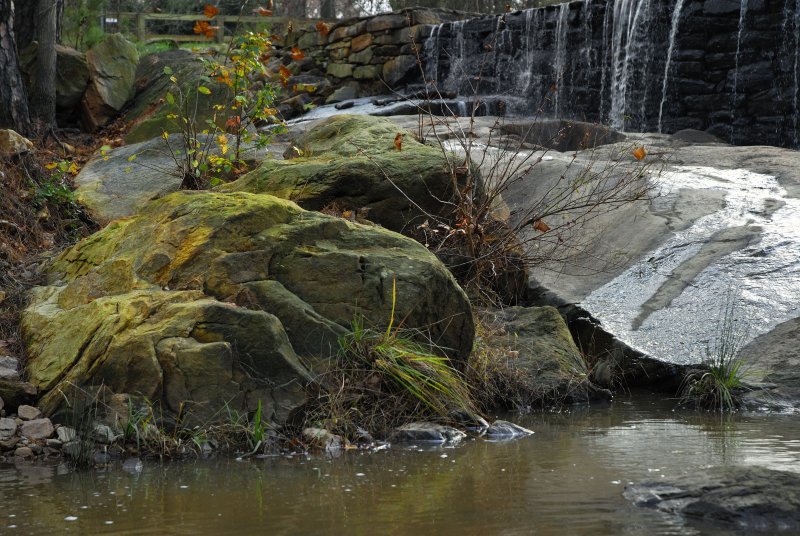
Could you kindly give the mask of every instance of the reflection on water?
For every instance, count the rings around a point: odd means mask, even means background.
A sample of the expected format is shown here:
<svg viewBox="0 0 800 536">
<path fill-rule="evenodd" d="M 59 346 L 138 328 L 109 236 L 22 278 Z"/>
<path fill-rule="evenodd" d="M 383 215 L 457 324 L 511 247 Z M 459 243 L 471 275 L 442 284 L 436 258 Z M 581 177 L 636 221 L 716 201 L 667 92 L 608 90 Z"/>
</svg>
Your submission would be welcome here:
<svg viewBox="0 0 800 536">
<path fill-rule="evenodd" d="M 7 466 L 0 468 L 0 534 L 82 533 L 169 534 L 426 534 L 431 532 L 473 534 L 702 534 L 671 516 L 632 507 L 620 495 L 628 482 L 664 478 L 723 464 L 752 464 L 800 472 L 800 423 L 795 416 L 720 416 L 672 411 L 673 402 L 639 397 L 634 401 L 618 401 L 610 407 L 531 415 L 514 419 L 537 432 L 533 436 L 510 442 L 470 441 L 456 448 L 409 446 L 374 452 L 348 452 L 337 459 L 311 456 L 281 457 L 243 461 L 225 460 L 169 464 L 147 462 L 141 467 L 131 464 L 102 471 L 71 473 L 60 467 Z"/>
</svg>

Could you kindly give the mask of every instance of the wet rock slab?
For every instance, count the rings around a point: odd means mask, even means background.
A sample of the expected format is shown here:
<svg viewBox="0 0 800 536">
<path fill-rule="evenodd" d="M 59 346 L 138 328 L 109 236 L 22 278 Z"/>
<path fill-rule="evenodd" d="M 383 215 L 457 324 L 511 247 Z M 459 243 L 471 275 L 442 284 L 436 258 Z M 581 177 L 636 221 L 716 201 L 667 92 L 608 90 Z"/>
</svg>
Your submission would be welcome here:
<svg viewBox="0 0 800 536">
<path fill-rule="evenodd" d="M 800 529 L 800 474 L 757 467 L 715 467 L 705 471 L 683 476 L 670 481 L 645 482 L 626 487 L 624 496 L 636 505 L 678 515 L 698 522 L 767 533 L 782 531 L 794 533 Z"/>
</svg>

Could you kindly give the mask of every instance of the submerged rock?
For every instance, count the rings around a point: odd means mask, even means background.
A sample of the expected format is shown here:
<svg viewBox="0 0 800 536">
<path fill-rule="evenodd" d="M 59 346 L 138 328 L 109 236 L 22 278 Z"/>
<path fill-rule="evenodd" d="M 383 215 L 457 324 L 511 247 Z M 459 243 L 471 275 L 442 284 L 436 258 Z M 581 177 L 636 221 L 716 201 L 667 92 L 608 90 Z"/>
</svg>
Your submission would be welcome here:
<svg viewBox="0 0 800 536">
<path fill-rule="evenodd" d="M 491 439 L 513 439 L 534 434 L 533 431 L 508 421 L 500 420 L 496 420 L 485 430 L 485 435 Z"/>
<path fill-rule="evenodd" d="M 302 356 L 312 365 L 337 354 L 338 338 L 358 315 L 375 324 L 388 323 L 393 312 L 408 328 L 422 330 L 459 365 L 470 353 L 474 329 L 468 299 L 445 268 L 423 245 L 389 231 L 303 210 L 293 203 L 267 195 L 178 192 L 148 204 L 140 216 L 115 222 L 60 255 L 47 270 L 49 286 L 34 288 L 21 325 L 29 357 L 26 374 L 45 393 L 39 405 L 49 415 L 63 403 L 62 393 L 71 386 L 104 385 L 117 393 L 141 394 L 152 401 L 162 401 L 167 412 L 177 413 L 188 409 L 197 419 L 209 419 L 225 406 L 253 411 L 262 399 L 265 419 L 281 423 L 305 401 L 303 387 L 313 376 L 297 357 Z"/>
<path fill-rule="evenodd" d="M 398 427 L 394 432 L 389 439 L 390 442 L 425 442 L 448 443 L 456 443 L 461 441 L 467 437 L 465 433 L 452 427 L 428 422 L 414 422 Z"/>
<path fill-rule="evenodd" d="M 777 531 L 795 531 L 800 529 L 800 474 L 757 467 L 714 467 L 705 472 L 698 472 L 667 481 L 647 482 L 626 487 L 624 496 L 638 506 L 653 508 L 666 512 L 680 515 L 687 518 L 741 530 L 760 531 L 769 533 Z"/>
</svg>

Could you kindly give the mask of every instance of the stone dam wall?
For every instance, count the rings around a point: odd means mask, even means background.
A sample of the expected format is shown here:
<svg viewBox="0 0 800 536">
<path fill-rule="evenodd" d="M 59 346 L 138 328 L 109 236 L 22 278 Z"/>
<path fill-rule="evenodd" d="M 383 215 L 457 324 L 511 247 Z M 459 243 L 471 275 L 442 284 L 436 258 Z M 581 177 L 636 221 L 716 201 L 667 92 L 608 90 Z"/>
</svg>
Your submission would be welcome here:
<svg viewBox="0 0 800 536">
<path fill-rule="evenodd" d="M 299 32 L 295 41 L 335 85 L 352 87 L 359 96 L 382 94 L 398 89 L 434 88 L 443 93 L 495 103 L 489 111 L 528 116 L 559 117 L 602 122 L 627 131 L 658 131 L 670 133 L 687 128 L 704 130 L 735 144 L 762 144 L 793 147 L 800 145 L 798 113 L 800 60 L 800 0 L 586 0 L 509 13 L 498 17 L 465 18 L 464 14 L 431 10 L 411 11 L 341 23 L 325 36 L 318 32 Z"/>
</svg>

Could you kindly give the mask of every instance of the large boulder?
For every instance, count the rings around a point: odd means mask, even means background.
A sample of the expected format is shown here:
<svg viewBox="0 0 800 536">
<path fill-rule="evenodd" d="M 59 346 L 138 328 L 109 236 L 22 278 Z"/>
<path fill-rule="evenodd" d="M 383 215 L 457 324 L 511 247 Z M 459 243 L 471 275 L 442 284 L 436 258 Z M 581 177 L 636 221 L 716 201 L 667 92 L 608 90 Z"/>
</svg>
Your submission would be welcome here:
<svg viewBox="0 0 800 536">
<path fill-rule="evenodd" d="M 93 130 L 106 125 L 115 118 L 135 94 L 134 82 L 139 56 L 135 45 L 127 40 L 120 34 L 111 34 L 89 50 L 86 57 L 89 69 L 90 81 L 82 100 L 82 118 L 86 127 Z"/>
<path fill-rule="evenodd" d="M 605 399 L 611 397 L 607 391 L 599 389 L 590 382 L 586 362 L 571 335 L 566 323 L 556 308 L 549 306 L 537 307 L 507 307 L 501 310 L 485 311 L 482 316 L 483 321 L 490 329 L 491 335 L 484 338 L 484 343 L 490 347 L 492 352 L 501 352 L 507 356 L 507 364 L 520 383 L 522 402 L 526 405 L 551 405 L 555 403 L 569 403 L 584 402 L 591 399 Z"/>
<path fill-rule="evenodd" d="M 399 128 L 388 119 L 361 115 L 337 115 L 321 121 L 293 140 L 293 145 L 287 153 L 288 160 L 267 160 L 257 169 L 222 188 L 226 191 L 239 191 L 266 193 L 294 201 L 309 210 L 320 210 L 331 205 L 342 211 L 350 210 L 365 214 L 366 218 L 391 230 L 404 231 L 411 223 L 421 224 L 430 215 L 449 217 L 452 211 L 453 181 L 449 169 L 459 167 L 439 148 L 422 144 L 408 131 Z M 401 150 L 396 147 L 395 138 L 402 135 Z"/>
<path fill-rule="evenodd" d="M 187 100 L 187 109 L 192 111 L 192 118 L 197 125 L 205 125 L 207 120 L 215 117 L 214 105 L 221 103 L 226 92 L 219 91 L 221 86 L 216 82 L 203 80 L 205 73 L 201 57 L 189 51 L 180 49 L 165 51 L 144 56 L 139 63 L 135 76 L 136 95 L 126 112 L 125 119 L 131 126 L 125 138 L 127 144 L 145 141 L 160 135 L 165 131 L 170 133 L 179 131 L 179 124 L 177 120 L 171 119 L 167 116 L 177 111 L 166 100 L 166 94 L 170 92 L 177 93 L 170 78 L 174 77 L 181 92 Z M 210 86 L 211 93 L 207 95 L 196 92 L 199 85 Z M 165 66 L 172 70 L 170 75 L 164 73 Z"/>
<path fill-rule="evenodd" d="M 224 406 L 253 410 L 262 399 L 272 420 L 281 422 L 304 401 L 302 387 L 312 376 L 299 357 L 313 368 L 337 352 L 337 339 L 360 314 L 371 324 L 388 324 L 392 311 L 405 327 L 416 329 L 447 351 L 454 363 L 462 363 L 472 349 L 473 325 L 468 300 L 447 270 L 422 246 L 393 232 L 303 210 L 293 203 L 270 196 L 239 193 L 176 192 L 147 205 L 139 216 L 117 221 L 63 253 L 48 267 L 48 285 L 33 290 L 21 324 L 28 354 L 27 377 L 45 393 L 39 405 L 47 414 L 55 411 L 64 399 L 60 393 L 72 385 L 106 385 L 115 392 L 139 394 L 164 402 L 167 409 L 177 413 L 187 401 L 196 416 L 208 418 Z M 393 280 L 396 284 L 396 300 L 393 304 Z"/>
</svg>

